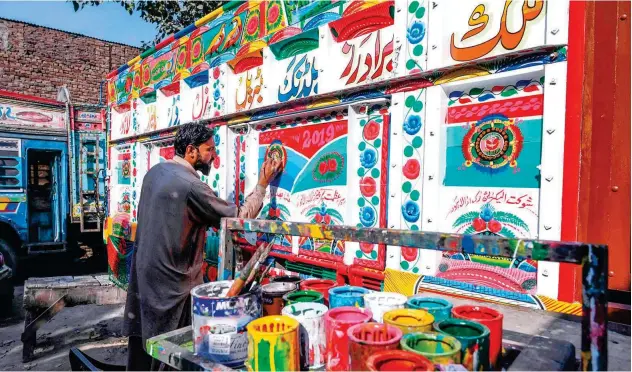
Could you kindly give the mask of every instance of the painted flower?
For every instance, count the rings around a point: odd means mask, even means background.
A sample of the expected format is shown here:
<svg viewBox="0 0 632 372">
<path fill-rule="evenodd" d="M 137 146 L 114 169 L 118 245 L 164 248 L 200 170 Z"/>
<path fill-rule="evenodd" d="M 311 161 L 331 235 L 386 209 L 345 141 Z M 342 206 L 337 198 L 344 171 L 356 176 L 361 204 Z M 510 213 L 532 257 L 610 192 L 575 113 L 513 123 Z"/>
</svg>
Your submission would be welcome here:
<svg viewBox="0 0 632 372">
<path fill-rule="evenodd" d="M 213 69 L 213 77 L 214 79 L 218 79 L 220 76 L 220 69 L 217 67 Z"/>
<path fill-rule="evenodd" d="M 485 222 L 489 222 L 493 217 L 494 215 L 494 211 L 492 207 L 488 204 L 487 204 L 483 206 L 479 215 Z"/>
<path fill-rule="evenodd" d="M 219 89 L 215 89 L 214 92 L 214 98 L 216 101 L 219 100 L 221 95 Z"/>
<path fill-rule="evenodd" d="M 365 149 L 360 155 L 360 161 L 362 166 L 366 168 L 370 168 L 374 167 L 377 162 L 377 156 L 376 152 L 372 149 Z"/>
<path fill-rule="evenodd" d="M 320 162 L 318 169 L 319 173 L 322 175 L 323 175 L 328 171 L 328 167 L 327 162 L 323 161 L 324 162 Z"/>
<path fill-rule="evenodd" d="M 259 16 L 257 15 L 255 15 L 251 17 L 247 24 L 247 33 L 251 35 L 258 31 L 259 23 Z"/>
<path fill-rule="evenodd" d="M 221 144 L 220 143 L 220 136 L 217 134 L 215 134 L 214 137 L 214 141 L 215 145 Z"/>
<path fill-rule="evenodd" d="M 335 158 L 331 158 L 330 160 L 329 158 L 327 165 L 328 163 L 328 171 L 333 172 L 335 172 L 338 167 L 338 163 L 336 159 Z"/>
<path fill-rule="evenodd" d="M 405 260 L 410 262 L 414 261 L 417 257 L 418 253 L 418 249 L 414 248 L 406 247 L 401 247 L 401 255 Z"/>
<path fill-rule="evenodd" d="M 418 133 L 421 128 L 422 124 L 421 119 L 419 115 L 409 115 L 407 119 L 404 123 L 404 131 L 409 135 L 414 135 Z"/>
<path fill-rule="evenodd" d="M 363 131 L 363 135 L 366 140 L 373 140 L 377 138 L 379 134 L 380 128 L 379 124 L 371 119 L 365 126 Z"/>
<path fill-rule="evenodd" d="M 425 32 L 426 32 L 424 24 L 418 21 L 416 21 L 408 28 L 407 32 L 407 36 L 408 40 L 411 44 L 417 44 L 423 40 L 425 36 Z"/>
<path fill-rule="evenodd" d="M 273 4 L 268 10 L 267 17 L 267 21 L 270 23 L 275 23 L 280 13 L 279 11 L 279 7 L 277 4 Z"/>
<path fill-rule="evenodd" d="M 480 232 L 486 229 L 487 224 L 486 223 L 482 218 L 478 217 L 474 219 L 472 223 L 472 226 L 476 232 Z"/>
<path fill-rule="evenodd" d="M 220 161 L 221 162 L 219 155 L 218 157 L 217 155 L 213 161 L 213 166 L 216 168 L 214 169 L 219 169 L 220 165 Z"/>
<path fill-rule="evenodd" d="M 368 197 L 370 197 L 374 195 L 376 191 L 376 183 L 374 179 L 370 177 L 365 177 L 361 179 L 360 184 L 360 190 L 363 196 Z"/>
<path fill-rule="evenodd" d="M 366 206 L 361 209 L 360 214 L 360 220 L 361 224 L 365 227 L 369 227 L 373 226 L 375 222 L 376 216 L 375 211 L 370 207 Z"/>
<path fill-rule="evenodd" d="M 419 207 L 417 203 L 412 201 L 407 201 L 402 207 L 402 213 L 405 220 L 411 223 L 415 222 L 419 219 L 420 215 L 420 211 Z"/>
<path fill-rule="evenodd" d="M 359 243 L 361 251 L 366 254 L 370 254 L 373 250 L 374 246 L 374 244 L 362 242 L 360 243 Z"/>
<path fill-rule="evenodd" d="M 411 180 L 413 180 L 419 177 L 420 171 L 420 165 L 418 160 L 416 159 L 409 159 L 406 163 L 403 168 L 403 173 L 405 177 Z"/>
</svg>

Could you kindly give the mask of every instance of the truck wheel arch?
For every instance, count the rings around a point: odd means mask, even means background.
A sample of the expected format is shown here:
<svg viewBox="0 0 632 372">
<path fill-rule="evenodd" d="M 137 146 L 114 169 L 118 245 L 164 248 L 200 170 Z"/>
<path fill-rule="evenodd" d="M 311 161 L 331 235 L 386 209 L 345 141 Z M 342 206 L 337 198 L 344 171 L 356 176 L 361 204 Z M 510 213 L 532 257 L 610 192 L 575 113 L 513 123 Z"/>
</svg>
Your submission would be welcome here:
<svg viewBox="0 0 632 372">
<path fill-rule="evenodd" d="M 6 222 L 0 221 L 0 251 L 3 255 L 6 263 L 13 271 L 14 278 L 16 276 L 18 264 L 18 250 L 21 246 L 22 241 L 20 237 L 14 228 Z"/>
</svg>

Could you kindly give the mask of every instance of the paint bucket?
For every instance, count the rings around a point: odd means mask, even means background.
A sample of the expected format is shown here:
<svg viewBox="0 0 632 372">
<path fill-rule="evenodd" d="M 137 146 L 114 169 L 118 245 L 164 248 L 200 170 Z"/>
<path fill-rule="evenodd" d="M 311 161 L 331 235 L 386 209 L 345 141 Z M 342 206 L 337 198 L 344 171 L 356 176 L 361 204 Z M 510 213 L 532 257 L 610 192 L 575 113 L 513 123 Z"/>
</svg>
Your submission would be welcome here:
<svg viewBox="0 0 632 372">
<path fill-rule="evenodd" d="M 448 319 L 434 324 L 434 329 L 438 332 L 444 333 L 454 337 L 461 342 L 461 357 L 462 363 L 467 370 L 472 371 L 486 371 L 490 369 L 489 347 L 490 339 L 490 332 L 487 327 L 479 323 L 463 319 Z"/>
<path fill-rule="evenodd" d="M 424 356 L 435 364 L 461 364 L 461 343 L 455 338 L 446 334 L 431 332 L 418 332 L 404 335 L 400 343 L 403 350 L 414 352 Z"/>
<path fill-rule="evenodd" d="M 367 370 L 366 362 L 371 355 L 380 350 L 397 350 L 401 339 L 403 335 L 402 331 L 398 328 L 390 325 L 371 322 L 367 323 L 356 324 L 348 329 L 347 333 L 349 340 L 350 371 L 362 371 Z"/>
<path fill-rule="evenodd" d="M 195 353 L 232 368 L 242 367 L 247 355 L 248 340 L 246 332 L 246 327 L 251 321 L 260 317 L 262 312 L 261 305 L 261 295 L 259 286 L 247 294 L 228 298 L 224 297 L 234 281 L 221 281 L 199 285 L 191 290 L 192 312 L 192 321 L 194 348 Z"/>
<path fill-rule="evenodd" d="M 347 333 L 348 329 L 354 325 L 369 322 L 372 317 L 371 311 L 366 309 L 347 306 L 330 309 L 325 315 L 326 349 L 326 371 L 349 371 L 349 345 Z"/>
<path fill-rule="evenodd" d="M 329 290 L 337 285 L 336 281 L 325 279 L 305 279 L 300 284 L 300 290 L 313 290 L 322 293 L 325 301 L 325 305 L 329 306 Z"/>
<path fill-rule="evenodd" d="M 263 371 L 296 371 L 300 370 L 299 322 L 291 317 L 279 315 L 280 316 L 268 316 L 257 319 L 253 321 L 247 326 L 248 334 L 248 357 L 245 364 L 248 370 L 252 372 Z"/>
<path fill-rule="evenodd" d="M 297 289 L 297 283 L 292 283 L 279 282 L 277 283 L 271 283 L 261 287 L 262 294 L 263 312 L 263 316 L 276 315 L 280 315 L 285 303 L 283 299 L 283 296 Z"/>
<path fill-rule="evenodd" d="M 406 308 L 427 310 L 426 311 L 433 315 L 435 322 L 440 322 L 451 317 L 451 312 L 453 307 L 452 303 L 446 300 L 441 298 L 421 296 L 413 296 L 407 300 L 406 304 Z"/>
<path fill-rule="evenodd" d="M 299 290 L 286 294 L 283 298 L 286 304 L 286 306 L 290 304 L 304 302 L 313 302 L 317 303 L 324 304 L 324 296 L 320 293 L 315 291 L 309 290 Z"/>
<path fill-rule="evenodd" d="M 378 351 L 368 358 L 366 365 L 367 366 L 366 370 L 375 372 L 380 371 L 435 371 L 435 367 L 433 363 L 423 356 L 419 354 L 402 350 L 386 350 L 382 351 Z"/>
<path fill-rule="evenodd" d="M 304 371 L 306 366 L 311 370 L 323 368 L 325 364 L 325 356 L 326 350 L 324 316 L 328 309 L 324 304 L 316 303 L 297 303 L 289 305 L 283 308 L 282 314 L 293 318 L 299 321 L 300 325 L 300 334 L 302 350 L 302 354 L 301 363 Z"/>
<path fill-rule="evenodd" d="M 434 321 L 434 317 L 425 310 L 413 309 L 397 309 L 386 312 L 383 316 L 383 321 L 384 323 L 393 325 L 401 329 L 404 334 L 419 332 L 428 332 L 432 330 L 432 324 Z"/>
<path fill-rule="evenodd" d="M 297 285 L 297 287 L 302 280 L 299 276 L 291 275 L 282 275 L 284 276 L 279 276 L 271 277 L 270 279 L 270 283 L 293 283 Z"/>
<path fill-rule="evenodd" d="M 364 296 L 365 307 L 373 312 L 373 320 L 382 323 L 383 314 L 388 311 L 403 308 L 408 297 L 398 293 L 388 292 L 373 292 L 375 293 L 370 293 Z"/>
<path fill-rule="evenodd" d="M 488 307 L 480 306 L 475 306 L 462 305 L 453 308 L 452 315 L 454 318 L 465 319 L 477 322 L 486 326 L 490 332 L 490 362 L 492 367 L 496 366 L 498 358 L 501 353 L 503 332 L 503 314 L 498 311 Z"/>
<path fill-rule="evenodd" d="M 330 309 L 347 306 L 364 307 L 364 296 L 368 293 L 367 289 L 361 287 L 351 286 L 342 286 L 342 287 L 329 288 L 329 293 Z"/>
</svg>

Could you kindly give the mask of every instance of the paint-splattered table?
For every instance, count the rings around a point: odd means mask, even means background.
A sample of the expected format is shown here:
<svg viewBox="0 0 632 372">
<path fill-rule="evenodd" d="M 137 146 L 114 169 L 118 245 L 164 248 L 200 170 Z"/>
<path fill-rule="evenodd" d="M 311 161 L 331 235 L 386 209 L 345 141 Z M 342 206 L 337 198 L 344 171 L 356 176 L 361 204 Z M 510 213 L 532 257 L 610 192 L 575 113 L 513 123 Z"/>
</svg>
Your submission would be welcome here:
<svg viewBox="0 0 632 372">
<path fill-rule="evenodd" d="M 503 313 L 503 344 L 506 354 L 504 366 L 508 370 L 547 370 L 569 370 L 577 369 L 581 351 L 581 319 L 575 319 L 562 314 L 464 299 L 442 295 L 428 294 L 430 296 L 441 297 L 450 301 L 455 305 L 478 305 L 491 307 Z M 193 354 L 191 328 L 187 327 L 147 340 L 147 351 L 156 359 L 180 370 L 230 370 L 226 367 L 206 360 Z M 631 345 L 629 327 L 622 327 L 616 331 L 608 330 L 608 370 L 630 370 L 631 365 L 629 352 Z"/>
</svg>

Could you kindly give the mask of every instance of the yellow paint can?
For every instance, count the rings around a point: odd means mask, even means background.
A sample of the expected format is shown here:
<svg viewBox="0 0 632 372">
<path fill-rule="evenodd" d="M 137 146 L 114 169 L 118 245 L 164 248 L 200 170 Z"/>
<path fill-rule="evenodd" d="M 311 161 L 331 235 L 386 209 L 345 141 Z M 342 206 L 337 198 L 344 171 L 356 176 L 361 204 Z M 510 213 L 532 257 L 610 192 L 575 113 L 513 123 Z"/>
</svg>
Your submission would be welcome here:
<svg viewBox="0 0 632 372">
<path fill-rule="evenodd" d="M 249 323 L 247 327 L 248 337 L 248 356 L 245 364 L 248 370 L 252 372 L 265 371 L 295 371 L 300 370 L 299 322 L 288 316 L 278 315 L 280 316 L 268 316 L 257 319 Z"/>
</svg>

